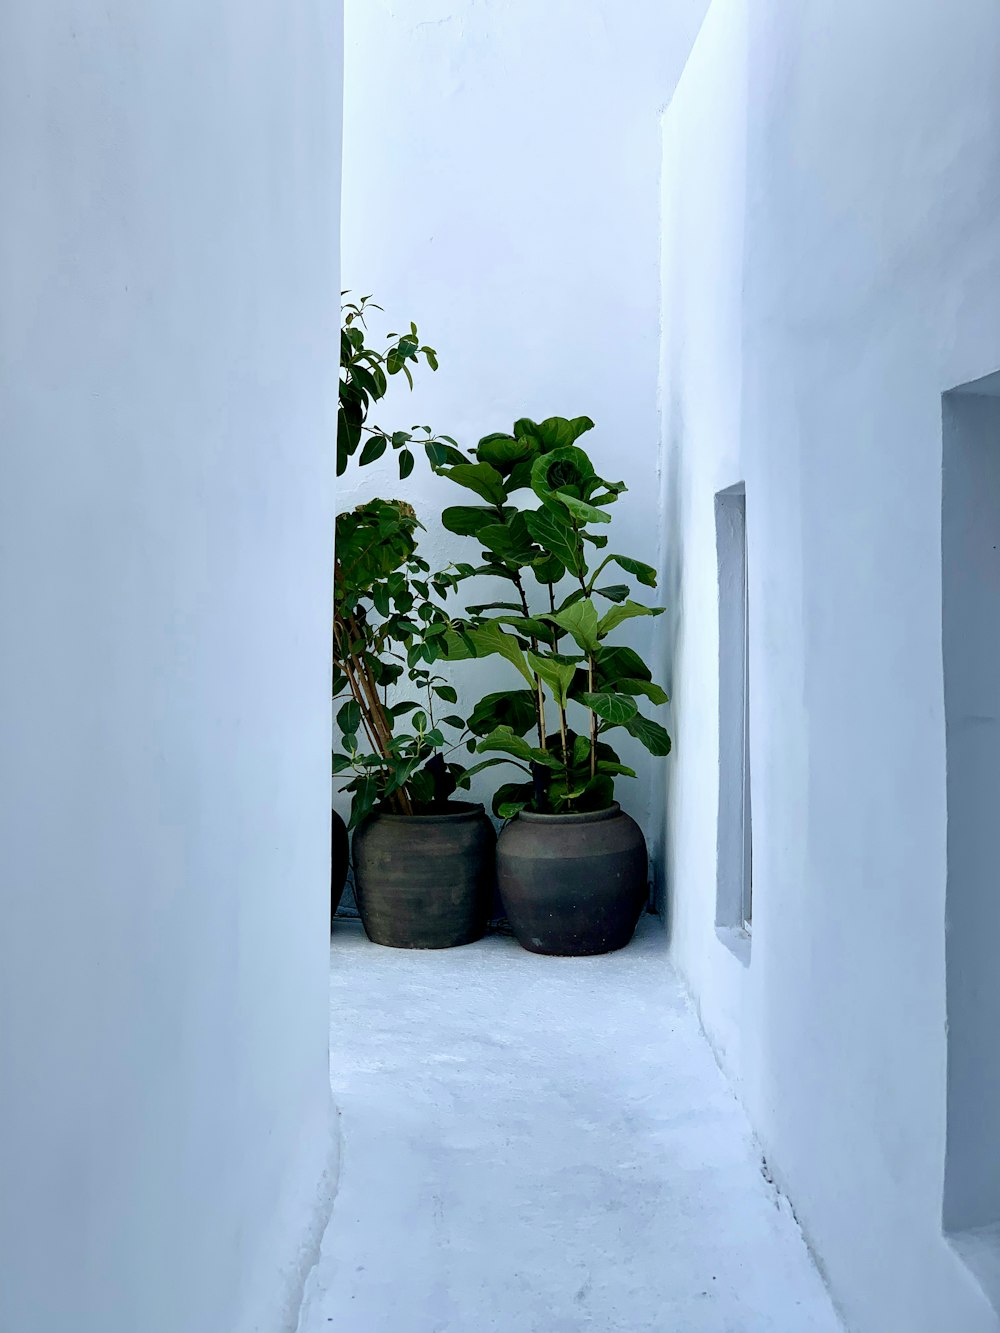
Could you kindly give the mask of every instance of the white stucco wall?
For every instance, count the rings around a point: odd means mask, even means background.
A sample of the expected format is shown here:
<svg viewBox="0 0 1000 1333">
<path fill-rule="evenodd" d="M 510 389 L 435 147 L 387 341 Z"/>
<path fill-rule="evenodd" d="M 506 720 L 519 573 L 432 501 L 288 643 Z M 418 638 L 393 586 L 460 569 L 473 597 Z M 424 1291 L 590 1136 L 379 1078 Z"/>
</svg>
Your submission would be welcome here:
<svg viewBox="0 0 1000 1333">
<path fill-rule="evenodd" d="M 338 4 L 271 0 L 6 2 L 0 12 L 0 613 L 0 833 L 3 924 L 0 930 L 0 1327 L 7 1333 L 272 1333 L 288 1325 L 320 1215 L 330 1150 L 327 1062 L 328 702 L 337 320 L 341 38 Z"/>
<path fill-rule="evenodd" d="M 657 552 L 659 121 L 696 33 L 708 0 L 628 0 L 476 0 L 347 0 L 346 24 L 343 285 L 376 296 L 385 307 L 390 330 L 415 320 L 423 337 L 438 349 L 442 367 L 410 396 L 402 386 L 381 423 L 401 427 L 424 422 L 469 444 L 523 417 L 590 415 L 597 426 L 583 441 L 600 469 L 632 488 L 614 510 L 615 546 L 655 565 Z M 626 738 L 641 780 L 620 780 L 617 794 L 631 812 L 646 822 L 664 767 Z M 405 488 L 424 518 L 462 500 L 460 489 L 431 475 L 421 460 Z M 343 495 L 400 494 L 394 464 L 369 468 Z M 447 536 L 430 521 L 426 548 L 434 559 L 476 558 L 476 544 Z M 470 695 L 517 683 L 493 663 L 490 671 L 463 671 Z M 656 675 L 665 667 L 648 623 L 627 627 Z M 485 798 L 492 791 L 496 774 L 486 774 L 477 792 Z"/>
<path fill-rule="evenodd" d="M 942 1235 L 948 1060 L 945 942 L 947 860 L 941 556 L 942 392 L 1000 368 L 1000 105 L 1000 14 L 990 0 L 972 0 L 957 11 L 937 4 L 715 0 L 665 120 L 664 441 L 676 743 L 667 816 L 672 945 L 726 1066 L 736 1077 L 773 1169 L 791 1197 L 854 1333 L 996 1333 L 1000 1318 Z M 749 558 L 754 934 L 747 968 L 715 933 L 717 602 L 712 524 L 715 491 L 745 479 Z M 962 1039 L 995 1044 L 995 997 L 983 996 L 981 1030 Z"/>
</svg>

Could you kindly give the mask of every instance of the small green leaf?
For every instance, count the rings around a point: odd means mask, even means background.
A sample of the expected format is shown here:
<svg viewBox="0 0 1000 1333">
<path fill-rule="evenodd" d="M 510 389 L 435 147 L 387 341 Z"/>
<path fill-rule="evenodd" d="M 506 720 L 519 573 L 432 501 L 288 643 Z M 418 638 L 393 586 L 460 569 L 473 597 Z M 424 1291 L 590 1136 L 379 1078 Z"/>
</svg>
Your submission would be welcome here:
<svg viewBox="0 0 1000 1333">
<path fill-rule="evenodd" d="M 618 603 L 624 602 L 628 597 L 630 590 L 629 586 L 624 584 L 617 584 L 594 589 L 595 594 L 613 602 Z"/>
<path fill-rule="evenodd" d="M 439 698 L 450 703 L 457 703 L 458 699 L 458 694 L 454 687 L 446 684 L 432 687 L 434 694 Z"/>
<path fill-rule="evenodd" d="M 399 476 L 401 480 L 405 480 L 412 473 L 414 466 L 414 457 L 408 448 L 402 448 L 399 454 Z"/>
</svg>

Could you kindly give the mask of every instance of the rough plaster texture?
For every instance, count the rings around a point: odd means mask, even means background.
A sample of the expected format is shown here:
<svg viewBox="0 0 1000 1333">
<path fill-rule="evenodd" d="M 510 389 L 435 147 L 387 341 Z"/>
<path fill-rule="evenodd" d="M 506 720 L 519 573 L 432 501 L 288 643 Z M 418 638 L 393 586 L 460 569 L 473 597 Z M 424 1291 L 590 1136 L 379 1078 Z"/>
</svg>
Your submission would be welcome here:
<svg viewBox="0 0 1000 1333">
<path fill-rule="evenodd" d="M 328 874 L 328 674 L 337 334 L 341 36 L 338 4 L 265 0 L 113 0 L 7 1 L 0 10 L 0 617 L 0 831 L 3 926 L 0 936 L 0 1327 L 7 1333 L 277 1333 L 294 1311 L 331 1147 L 326 1029 Z"/>
<path fill-rule="evenodd" d="M 341 1186 L 319 1263 L 310 1280 L 299 1333 L 467 1333 L 471 1329 L 505 1333 L 664 1333 L 838 1333 L 839 1323 L 787 1205 L 762 1176 L 762 1161 L 745 1119 L 665 958 L 662 931 L 647 917 L 630 948 L 605 958 L 566 960 L 529 955 L 507 937 L 437 954 L 388 950 L 369 944 L 356 923 L 339 923 L 332 944 L 331 1069 L 344 1137 Z"/>
<path fill-rule="evenodd" d="M 997 1333 L 1000 1318 L 941 1232 L 947 1113 L 946 881 L 948 877 L 942 625 L 942 393 L 1000 367 L 1000 105 L 1000 13 L 990 0 L 970 0 L 959 12 L 942 5 L 715 0 L 664 121 L 664 468 L 676 745 L 667 811 L 672 956 L 690 983 L 704 1021 L 856 1333 Z M 749 561 L 754 898 L 753 959 L 745 970 L 715 936 L 718 663 L 713 494 L 745 478 Z M 995 1009 L 986 1002 L 962 1040 L 995 1046 Z"/>
<path fill-rule="evenodd" d="M 383 424 L 404 427 L 424 422 L 469 444 L 523 416 L 590 415 L 598 426 L 584 441 L 600 468 L 632 489 L 614 509 L 618 548 L 655 564 L 659 529 L 657 470 L 658 239 L 659 113 L 669 98 L 706 8 L 707 0 L 502 0 L 347 0 L 346 25 L 343 275 L 345 286 L 376 294 L 386 308 L 389 329 L 413 320 L 440 355 L 442 368 L 410 397 L 402 387 Z M 443 534 L 429 516 L 470 494 L 431 476 L 420 462 L 404 491 L 428 523 L 426 547 L 434 560 L 475 559 L 476 544 Z M 622 802 L 644 823 L 651 805 L 659 809 L 662 768 L 628 738 L 624 741 L 641 781 L 619 783 Z M 519 682 L 496 663 L 462 666 L 470 697 Z M 392 464 L 369 468 L 344 495 L 400 494 Z M 647 623 L 638 620 L 622 631 L 660 673 L 665 659 Z M 496 775 L 485 774 L 476 790 L 486 796 Z"/>
</svg>

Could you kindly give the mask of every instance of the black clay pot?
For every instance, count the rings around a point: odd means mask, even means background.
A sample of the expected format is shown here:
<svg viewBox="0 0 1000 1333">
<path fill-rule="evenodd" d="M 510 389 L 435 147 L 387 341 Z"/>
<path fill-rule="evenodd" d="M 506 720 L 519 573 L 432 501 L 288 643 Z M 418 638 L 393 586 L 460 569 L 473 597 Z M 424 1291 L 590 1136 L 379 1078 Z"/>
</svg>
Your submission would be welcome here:
<svg viewBox="0 0 1000 1333">
<path fill-rule="evenodd" d="M 647 899 L 647 850 L 642 830 L 616 803 L 599 812 L 559 815 L 518 814 L 501 832 L 498 844 L 497 871 L 500 891 L 507 917 L 520 945 L 533 952 L 558 955 L 592 955 L 620 949 L 629 943 Z"/>
<path fill-rule="evenodd" d="M 483 937 L 491 907 L 494 880 L 496 834 L 481 804 L 450 803 L 445 814 L 405 816 L 378 812 L 368 817 L 355 831 L 353 849 L 356 900 L 366 933 L 373 942 L 391 947 L 432 949 L 454 947 Z"/>
<path fill-rule="evenodd" d="M 346 824 L 337 811 L 331 810 L 332 835 L 331 842 L 331 924 L 340 904 L 346 881 L 349 864 L 349 839 Z"/>
</svg>

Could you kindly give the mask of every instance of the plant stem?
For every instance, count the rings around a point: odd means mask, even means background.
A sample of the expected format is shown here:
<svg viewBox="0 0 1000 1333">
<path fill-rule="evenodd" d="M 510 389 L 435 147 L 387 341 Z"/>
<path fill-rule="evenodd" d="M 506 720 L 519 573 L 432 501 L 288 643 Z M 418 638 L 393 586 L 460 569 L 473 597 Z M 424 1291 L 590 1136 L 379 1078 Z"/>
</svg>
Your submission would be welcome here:
<svg viewBox="0 0 1000 1333">
<path fill-rule="evenodd" d="M 596 777 L 596 747 L 598 734 L 597 719 L 596 713 L 590 709 L 590 767 L 591 781 Z M 595 693 L 595 660 L 592 654 L 588 656 L 588 689 L 591 694 Z"/>
<path fill-rule="evenodd" d="M 536 721 L 540 748 L 547 753 L 545 712 L 543 684 L 539 675 L 534 672 L 535 688 L 535 701 Z M 530 617 L 530 609 L 519 570 L 514 570 L 513 581 L 519 595 L 523 613 L 526 619 Z M 538 642 L 535 635 L 530 634 L 529 639 L 533 653 L 538 653 Z"/>
</svg>

